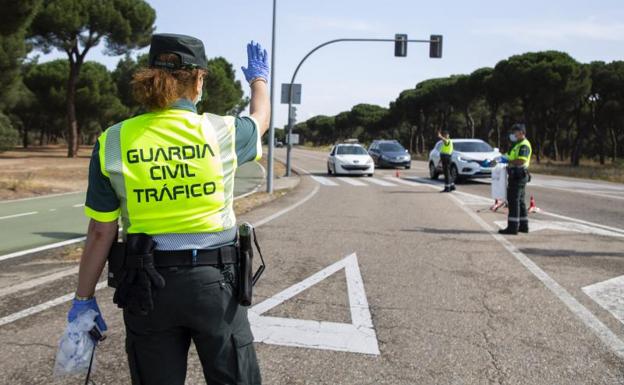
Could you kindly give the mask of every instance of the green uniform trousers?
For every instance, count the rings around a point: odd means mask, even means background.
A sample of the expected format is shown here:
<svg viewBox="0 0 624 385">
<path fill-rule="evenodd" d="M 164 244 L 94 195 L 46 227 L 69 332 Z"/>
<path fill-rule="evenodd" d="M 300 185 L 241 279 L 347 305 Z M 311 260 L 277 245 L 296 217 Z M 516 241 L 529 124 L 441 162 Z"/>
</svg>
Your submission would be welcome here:
<svg viewBox="0 0 624 385">
<path fill-rule="evenodd" d="M 508 177 L 507 198 L 509 211 L 508 218 L 508 228 L 516 230 L 521 229 L 528 229 L 528 214 L 525 199 L 525 188 L 528 181 L 528 173 L 526 169 L 510 167 L 508 170 Z"/>
<path fill-rule="evenodd" d="M 441 154 L 440 157 L 442 164 L 445 184 L 445 188 L 449 188 L 453 186 L 455 181 L 451 172 L 451 155 L 447 154 Z"/>
<path fill-rule="evenodd" d="M 206 383 L 210 385 L 253 385 L 262 384 L 246 308 L 239 305 L 235 295 L 236 270 L 233 264 L 220 267 L 204 266 L 158 269 L 166 281 L 166 286 L 155 294 L 153 311 L 146 316 L 137 316 L 124 311 L 124 319 L 126 327 L 126 348 L 133 385 L 184 385 L 187 368 L 187 358 L 191 340 L 193 341 L 201 362 Z"/>
</svg>

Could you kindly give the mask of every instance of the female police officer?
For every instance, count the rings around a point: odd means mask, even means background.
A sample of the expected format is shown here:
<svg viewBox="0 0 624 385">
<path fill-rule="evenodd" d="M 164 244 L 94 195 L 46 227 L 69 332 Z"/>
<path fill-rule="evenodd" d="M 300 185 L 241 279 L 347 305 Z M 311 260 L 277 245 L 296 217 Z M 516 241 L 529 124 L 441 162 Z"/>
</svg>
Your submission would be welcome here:
<svg viewBox="0 0 624 385">
<path fill-rule="evenodd" d="M 149 112 L 112 126 L 98 139 L 91 162 L 85 212 L 90 219 L 86 244 L 80 264 L 78 288 L 68 318 L 71 322 L 82 311 L 93 308 L 98 314 L 96 321 L 102 330 L 106 327 L 94 296 L 95 287 L 104 266 L 108 252 L 117 236 L 117 218 L 121 217 L 125 242 L 125 262 L 113 301 L 123 308 L 126 328 L 126 348 L 133 385 L 184 385 L 188 350 L 192 339 L 196 347 L 207 384 L 260 384 L 261 380 L 246 310 L 238 304 L 234 295 L 237 255 L 233 246 L 236 236 L 233 196 L 234 173 L 237 166 L 261 156 L 261 137 L 268 127 L 270 103 L 267 90 L 268 68 L 266 51 L 253 42 L 248 45 L 248 67 L 242 69 L 251 88 L 250 118 L 225 117 L 209 114 L 198 115 L 195 106 L 200 100 L 207 63 L 203 43 L 193 37 L 170 34 L 155 34 L 152 39 L 149 56 L 149 67 L 136 72 L 132 83 L 135 97 Z"/>
</svg>

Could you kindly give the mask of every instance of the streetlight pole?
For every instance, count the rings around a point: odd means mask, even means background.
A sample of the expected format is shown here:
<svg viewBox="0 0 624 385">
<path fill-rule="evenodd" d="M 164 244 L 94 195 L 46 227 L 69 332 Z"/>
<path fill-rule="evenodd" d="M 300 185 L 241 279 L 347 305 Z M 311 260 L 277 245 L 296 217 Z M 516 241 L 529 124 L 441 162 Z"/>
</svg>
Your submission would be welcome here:
<svg viewBox="0 0 624 385">
<path fill-rule="evenodd" d="M 276 28 L 276 0 L 273 0 L 272 29 L 271 61 L 270 86 L 270 120 L 269 127 L 268 150 L 267 169 L 266 192 L 270 194 L 273 193 L 274 165 L 274 145 L 275 139 L 274 116 L 274 105 L 275 65 L 275 50 Z"/>
<path fill-rule="evenodd" d="M 294 92 L 293 87 L 297 74 L 305 60 L 319 49 L 328 45 L 340 42 L 397 42 L 397 39 L 383 39 L 361 38 L 342 38 L 328 41 L 317 46 L 307 53 L 298 64 L 291 79 L 289 87 L 288 108 L 288 140 L 286 164 L 286 176 L 291 176 L 291 151 L 292 149 L 291 138 L 293 126 L 292 113 L 292 104 Z M 437 44 L 441 44 L 441 37 L 433 34 L 431 39 L 405 39 L 404 42 L 422 43 Z"/>
</svg>

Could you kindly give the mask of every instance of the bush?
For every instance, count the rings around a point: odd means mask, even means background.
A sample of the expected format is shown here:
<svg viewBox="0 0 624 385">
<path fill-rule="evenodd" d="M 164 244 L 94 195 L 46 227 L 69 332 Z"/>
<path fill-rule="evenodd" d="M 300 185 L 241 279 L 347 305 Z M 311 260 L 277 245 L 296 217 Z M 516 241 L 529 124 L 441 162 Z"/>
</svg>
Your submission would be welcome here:
<svg viewBox="0 0 624 385">
<path fill-rule="evenodd" d="M 14 129 L 8 117 L 0 112 L 0 153 L 14 148 L 19 142 L 19 135 L 18 130 Z"/>
</svg>

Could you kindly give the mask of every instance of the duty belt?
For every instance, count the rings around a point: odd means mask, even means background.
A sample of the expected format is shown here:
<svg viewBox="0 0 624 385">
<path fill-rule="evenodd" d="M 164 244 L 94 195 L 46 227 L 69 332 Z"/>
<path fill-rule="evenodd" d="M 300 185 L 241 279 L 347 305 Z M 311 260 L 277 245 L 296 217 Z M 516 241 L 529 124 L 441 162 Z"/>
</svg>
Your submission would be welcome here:
<svg viewBox="0 0 624 385">
<path fill-rule="evenodd" d="M 154 265 L 161 268 L 166 267 L 202 266 L 211 265 L 233 264 L 238 262 L 238 255 L 236 246 L 233 245 L 229 246 L 224 246 L 220 248 L 207 250 L 203 249 L 179 250 L 154 250 Z"/>
</svg>

